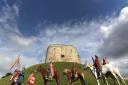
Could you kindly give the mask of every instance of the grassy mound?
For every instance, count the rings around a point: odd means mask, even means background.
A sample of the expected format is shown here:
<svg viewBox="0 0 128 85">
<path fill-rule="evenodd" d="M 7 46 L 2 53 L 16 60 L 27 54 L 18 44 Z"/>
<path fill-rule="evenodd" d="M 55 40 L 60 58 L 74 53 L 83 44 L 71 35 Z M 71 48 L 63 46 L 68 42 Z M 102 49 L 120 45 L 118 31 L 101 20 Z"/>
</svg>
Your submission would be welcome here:
<svg viewBox="0 0 128 85">
<path fill-rule="evenodd" d="M 73 64 L 74 63 L 59 62 L 55 63 L 54 62 L 55 68 L 60 71 L 61 71 L 62 76 L 61 85 L 69 85 L 68 79 L 67 81 L 65 74 L 64 76 L 63 73 L 63 72 L 65 68 L 72 68 Z M 87 85 L 96 85 L 96 81 L 94 77 L 90 71 L 89 70 L 83 71 L 83 66 L 80 64 L 76 65 L 78 66 L 78 70 L 84 72 L 85 78 L 85 82 L 86 80 Z M 33 71 L 36 69 L 37 65 L 33 65 L 35 66 L 32 66 L 26 69 L 25 74 L 25 79 L 22 84 L 23 85 L 27 85 L 27 80 L 32 70 Z M 40 73 L 37 73 L 36 76 L 36 84 L 34 85 L 44 85 L 44 82 Z M 9 77 L 6 77 L 0 80 L 0 85 L 10 85 L 9 82 L 9 80 L 11 76 L 7 76 Z M 109 85 L 113 85 L 112 79 L 108 78 L 110 79 L 108 79 Z M 46 64 L 40 64 L 45 68 L 49 67 L 48 66 L 48 64 L 44 63 Z M 49 85 L 55 85 L 55 81 L 51 82 L 49 82 Z M 80 85 L 80 81 L 78 81 L 73 84 L 75 85 Z M 100 85 L 103 85 L 103 82 L 102 80 L 100 81 L 102 84 Z M 128 81 L 127 82 L 128 84 Z"/>
</svg>

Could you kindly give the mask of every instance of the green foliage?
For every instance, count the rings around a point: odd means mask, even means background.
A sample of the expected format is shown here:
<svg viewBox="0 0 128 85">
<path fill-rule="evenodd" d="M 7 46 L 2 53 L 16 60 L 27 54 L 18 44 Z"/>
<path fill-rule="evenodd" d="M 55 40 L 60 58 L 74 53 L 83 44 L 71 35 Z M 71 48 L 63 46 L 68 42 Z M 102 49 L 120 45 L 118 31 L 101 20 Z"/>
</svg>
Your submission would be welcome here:
<svg viewBox="0 0 128 85">
<path fill-rule="evenodd" d="M 61 81 L 61 85 L 69 85 L 68 79 L 67 81 L 65 74 L 64 76 L 63 72 L 65 68 L 72 68 L 73 64 L 73 63 L 58 62 L 53 64 L 55 65 L 55 69 L 59 70 L 60 71 L 61 71 L 62 78 Z M 81 64 L 77 64 L 78 68 L 79 71 L 84 72 L 85 78 L 85 82 L 86 80 L 87 85 L 96 85 L 96 81 L 94 77 L 90 71 L 89 70 L 83 71 L 82 65 Z M 32 66 L 26 69 L 25 72 L 25 78 L 22 84 L 23 85 L 27 85 L 27 80 L 32 71 L 35 71 L 37 67 L 37 65 L 33 65 L 35 66 Z M 37 73 L 36 76 L 36 84 L 34 85 L 44 85 L 43 82 L 43 81 L 42 77 L 40 73 Z M 11 76 L 9 76 L 0 80 L 0 85 L 10 85 L 9 82 L 9 80 Z M 48 64 L 46 62 L 45 64 L 40 64 L 43 66 L 41 67 L 48 68 Z M 113 85 L 113 83 L 112 79 L 109 78 L 108 81 L 109 81 L 109 85 Z M 55 85 L 55 81 L 51 82 L 49 82 L 49 85 Z M 78 81 L 73 84 L 75 85 L 80 85 L 80 81 Z M 100 85 L 103 85 L 103 82 L 102 80 L 100 81 L 102 84 Z M 127 82 L 128 84 L 128 81 Z"/>
</svg>

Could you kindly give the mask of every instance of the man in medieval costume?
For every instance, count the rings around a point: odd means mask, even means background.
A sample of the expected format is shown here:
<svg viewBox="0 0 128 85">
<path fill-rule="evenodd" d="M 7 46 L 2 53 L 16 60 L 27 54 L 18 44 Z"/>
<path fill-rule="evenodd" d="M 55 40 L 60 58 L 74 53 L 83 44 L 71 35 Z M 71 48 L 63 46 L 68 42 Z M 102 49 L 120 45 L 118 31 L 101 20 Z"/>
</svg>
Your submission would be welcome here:
<svg viewBox="0 0 128 85">
<path fill-rule="evenodd" d="M 14 73 L 11 77 L 10 79 L 11 85 L 14 81 L 16 84 L 19 76 L 20 71 L 17 69 L 15 69 Z"/>
<path fill-rule="evenodd" d="M 78 71 L 76 63 L 74 61 L 72 69 L 72 77 L 76 77 L 74 78 L 78 77 Z"/>
<path fill-rule="evenodd" d="M 22 71 L 20 71 L 19 76 L 17 81 L 17 85 L 21 85 L 22 81 L 23 83 L 25 72 L 25 66 L 24 68 L 23 66 Z"/>
<path fill-rule="evenodd" d="M 48 70 L 48 76 L 47 74 L 46 79 L 54 80 L 53 79 L 55 70 L 54 66 L 52 62 L 50 62 Z"/>
<path fill-rule="evenodd" d="M 95 57 L 95 61 L 93 57 L 92 58 L 94 63 L 94 67 L 95 66 L 98 78 L 100 78 L 101 77 L 102 69 L 99 58 L 96 54 Z"/>
</svg>

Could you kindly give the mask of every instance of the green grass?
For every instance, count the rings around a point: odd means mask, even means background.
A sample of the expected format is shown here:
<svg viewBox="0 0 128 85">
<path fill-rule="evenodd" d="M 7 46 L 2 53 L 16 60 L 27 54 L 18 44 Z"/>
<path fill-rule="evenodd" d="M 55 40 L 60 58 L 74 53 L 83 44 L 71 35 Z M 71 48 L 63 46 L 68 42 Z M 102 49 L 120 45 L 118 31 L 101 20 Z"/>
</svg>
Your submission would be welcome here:
<svg viewBox="0 0 128 85">
<path fill-rule="evenodd" d="M 56 63 L 54 63 L 56 69 L 60 71 L 61 71 L 62 78 L 61 81 L 61 85 L 69 85 L 68 79 L 67 81 L 65 74 L 64 76 L 63 74 L 63 70 L 66 68 L 70 68 L 74 65 L 72 63 L 58 62 Z M 96 85 L 96 82 L 94 77 L 89 70 L 83 71 L 83 68 L 81 64 L 76 65 L 78 66 L 78 70 L 82 72 L 84 72 L 85 78 L 87 85 Z M 30 76 L 31 71 L 34 71 L 36 69 L 37 65 L 33 65 L 35 66 L 32 66 L 26 69 L 25 74 L 25 79 L 23 83 L 21 84 L 23 85 L 27 85 L 27 81 L 29 74 Z M 43 82 L 43 81 L 42 77 L 40 73 L 37 73 L 36 76 L 36 84 L 34 85 L 44 85 Z M 9 82 L 9 80 L 11 76 L 9 76 L 0 80 L 0 85 L 10 85 Z M 48 66 L 48 64 L 40 64 L 45 68 L 49 67 Z M 113 85 L 113 83 L 111 79 L 107 80 L 109 81 L 109 85 Z M 51 82 L 49 82 L 49 85 L 55 85 L 55 81 Z M 75 85 L 80 85 L 80 81 L 78 81 L 73 84 Z M 103 85 L 103 82 L 102 80 L 100 81 L 102 84 L 100 85 Z M 127 83 L 128 85 L 128 80 Z"/>
</svg>

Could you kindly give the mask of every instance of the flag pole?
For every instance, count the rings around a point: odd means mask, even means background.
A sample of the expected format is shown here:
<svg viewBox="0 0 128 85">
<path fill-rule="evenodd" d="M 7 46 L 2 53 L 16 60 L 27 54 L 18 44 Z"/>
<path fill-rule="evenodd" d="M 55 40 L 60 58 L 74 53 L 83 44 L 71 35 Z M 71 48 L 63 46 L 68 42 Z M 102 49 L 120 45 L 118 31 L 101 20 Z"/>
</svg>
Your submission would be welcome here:
<svg viewBox="0 0 128 85">
<path fill-rule="evenodd" d="M 20 55 L 19 57 L 19 71 L 20 69 Z"/>
</svg>

